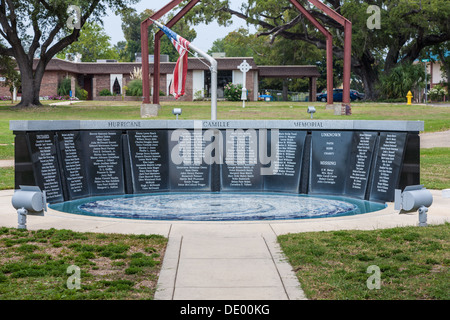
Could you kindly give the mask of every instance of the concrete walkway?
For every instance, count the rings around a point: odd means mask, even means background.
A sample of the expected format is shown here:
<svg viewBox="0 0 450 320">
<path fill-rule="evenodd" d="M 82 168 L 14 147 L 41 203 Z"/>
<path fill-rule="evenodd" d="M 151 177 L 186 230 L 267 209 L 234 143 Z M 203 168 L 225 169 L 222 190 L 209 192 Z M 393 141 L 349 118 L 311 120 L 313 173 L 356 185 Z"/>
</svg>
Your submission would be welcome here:
<svg viewBox="0 0 450 320">
<path fill-rule="evenodd" d="M 423 148 L 445 147 L 450 147 L 450 131 L 443 131 L 441 132 L 436 132 L 424 133 L 420 134 L 420 147 Z"/>
<path fill-rule="evenodd" d="M 292 300 L 306 299 L 294 272 L 282 253 L 276 239 L 278 235 L 301 232 L 355 229 L 366 230 L 417 225 L 418 219 L 417 213 L 405 214 L 397 214 L 391 202 L 386 209 L 376 212 L 353 216 L 330 218 L 278 221 L 232 222 L 212 222 L 148 221 L 92 217 L 63 213 L 49 209 L 45 216 L 27 216 L 27 229 L 32 230 L 53 228 L 68 229 L 81 232 L 92 232 L 138 234 L 158 234 L 168 237 L 169 241 L 163 262 L 155 299 L 162 300 Z M 428 224 L 439 224 L 450 221 L 450 199 L 443 196 L 444 192 L 432 190 L 433 204 L 428 211 Z M 0 191 L 0 226 L 17 227 L 17 212 L 11 205 L 12 190 Z"/>
<path fill-rule="evenodd" d="M 5 167 L 14 167 L 14 160 L 0 160 L 0 168 Z"/>
</svg>

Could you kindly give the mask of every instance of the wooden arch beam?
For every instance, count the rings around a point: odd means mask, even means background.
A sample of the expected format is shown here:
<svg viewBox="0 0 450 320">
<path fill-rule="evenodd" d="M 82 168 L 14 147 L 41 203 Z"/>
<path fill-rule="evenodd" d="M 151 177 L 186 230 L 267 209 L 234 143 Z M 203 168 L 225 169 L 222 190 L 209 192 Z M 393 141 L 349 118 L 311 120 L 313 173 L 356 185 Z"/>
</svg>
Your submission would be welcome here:
<svg viewBox="0 0 450 320">
<path fill-rule="evenodd" d="M 343 104 L 350 104 L 350 84 L 351 62 L 351 52 L 352 26 L 351 22 L 318 0 L 307 0 L 334 20 L 344 26 L 344 61 L 343 84 Z M 296 0 L 289 1 L 327 38 L 327 93 L 333 92 L 332 59 L 332 37 L 329 31 L 327 30 Z M 153 24 L 152 20 L 148 19 L 141 23 L 141 41 L 142 63 L 143 89 L 144 103 L 150 103 L 150 98 L 148 48 L 148 27 Z M 160 46 L 161 30 L 156 34 L 155 41 L 154 97 L 153 100 L 154 104 L 159 104 L 159 86 Z M 197 4 L 199 0 L 192 0 L 166 25 L 170 28 L 175 24 L 190 10 Z M 152 16 L 151 19 L 156 20 L 160 18 L 165 14 L 181 3 L 184 0 L 173 0 L 166 5 Z M 327 94 L 327 104 L 333 104 L 332 95 Z"/>
<path fill-rule="evenodd" d="M 352 35 L 352 23 L 347 19 L 320 1 L 318 0 L 307 0 L 311 3 L 316 7 L 324 12 L 324 13 L 344 27 L 344 59 L 343 82 L 343 104 L 350 104 L 350 89 L 351 67 L 351 57 Z M 297 2 L 296 0 L 290 0 L 291 4 L 292 3 Z M 329 53 L 327 47 L 327 58 Z"/>
<path fill-rule="evenodd" d="M 154 92 L 153 99 L 153 104 L 159 104 L 159 94 L 154 93 L 159 93 L 160 87 L 160 43 L 161 37 L 165 34 L 160 30 L 155 34 L 154 49 L 154 73 L 153 92 Z M 194 7 L 200 0 L 192 0 L 174 17 L 165 25 L 169 28 L 172 28 L 178 21 Z"/>
<path fill-rule="evenodd" d="M 316 19 L 312 16 L 310 12 L 305 9 L 302 5 L 295 0 L 291 0 L 291 3 L 311 22 L 326 38 L 326 53 L 327 75 L 327 93 L 333 92 L 333 68 L 332 37 L 331 33 Z M 333 94 L 327 94 L 327 104 L 333 104 Z"/>
<path fill-rule="evenodd" d="M 151 19 L 147 19 L 141 22 L 141 45 L 142 67 L 142 73 L 144 104 L 150 104 L 150 85 L 149 66 L 149 62 L 148 37 L 148 27 L 153 24 L 153 20 L 157 20 L 182 2 L 184 0 L 172 0 L 161 9 L 151 16 Z M 159 90 L 157 94 L 159 97 Z M 158 53 L 159 56 L 159 50 Z"/>
</svg>

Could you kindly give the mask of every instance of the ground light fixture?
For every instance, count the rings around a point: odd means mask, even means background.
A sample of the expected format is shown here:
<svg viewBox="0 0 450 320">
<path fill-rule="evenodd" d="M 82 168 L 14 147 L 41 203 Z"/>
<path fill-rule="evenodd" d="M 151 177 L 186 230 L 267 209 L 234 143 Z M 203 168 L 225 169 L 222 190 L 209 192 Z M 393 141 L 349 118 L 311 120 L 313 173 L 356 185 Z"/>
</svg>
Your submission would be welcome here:
<svg viewBox="0 0 450 320">
<path fill-rule="evenodd" d="M 12 203 L 13 207 L 17 210 L 18 216 L 18 229 L 26 229 L 26 219 L 28 214 L 44 216 L 44 211 L 47 211 L 46 199 L 46 195 L 45 191 L 42 192 L 39 187 L 35 186 L 20 186 L 20 190 L 15 190 L 14 194 L 12 198 Z"/>
<path fill-rule="evenodd" d="M 411 186 L 406 186 L 402 193 L 401 189 L 395 189 L 395 199 L 394 210 L 400 210 L 400 213 L 405 213 L 418 211 L 419 215 L 419 226 L 427 226 L 427 217 L 428 207 L 430 207 L 433 201 L 432 193 L 421 185 L 415 185 Z"/>
<path fill-rule="evenodd" d="M 308 106 L 307 112 L 310 113 L 311 117 L 311 119 L 313 119 L 313 115 L 316 111 L 315 107 L 311 106 Z"/>
<path fill-rule="evenodd" d="M 178 116 L 182 114 L 182 109 L 180 108 L 174 108 L 172 111 L 173 114 L 176 115 L 176 120 L 178 120 Z"/>
</svg>

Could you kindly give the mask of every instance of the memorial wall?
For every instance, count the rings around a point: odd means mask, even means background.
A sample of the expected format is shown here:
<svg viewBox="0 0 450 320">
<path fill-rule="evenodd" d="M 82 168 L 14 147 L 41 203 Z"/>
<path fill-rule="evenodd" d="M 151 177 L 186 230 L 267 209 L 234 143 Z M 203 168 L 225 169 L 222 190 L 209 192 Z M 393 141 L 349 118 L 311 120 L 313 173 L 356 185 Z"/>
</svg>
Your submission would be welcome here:
<svg viewBox="0 0 450 320">
<path fill-rule="evenodd" d="M 344 196 L 381 202 L 393 202 L 395 189 L 420 183 L 420 143 L 418 133 L 423 130 L 423 121 L 357 121 L 353 120 L 245 121 L 231 120 L 227 121 L 138 120 L 134 121 L 11 121 L 10 127 L 15 133 L 15 178 L 16 190 L 21 185 L 36 185 L 46 191 L 49 204 L 91 196 L 152 193 L 157 192 L 275 192 Z"/>
</svg>

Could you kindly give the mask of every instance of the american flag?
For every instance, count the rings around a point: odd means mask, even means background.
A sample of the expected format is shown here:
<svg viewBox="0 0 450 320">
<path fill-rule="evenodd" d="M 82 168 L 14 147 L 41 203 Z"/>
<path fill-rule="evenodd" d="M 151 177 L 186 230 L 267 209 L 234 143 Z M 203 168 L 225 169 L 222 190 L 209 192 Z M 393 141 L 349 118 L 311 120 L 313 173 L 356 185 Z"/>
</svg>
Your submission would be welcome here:
<svg viewBox="0 0 450 320">
<path fill-rule="evenodd" d="M 185 39 L 177 34 L 167 27 L 160 24 L 155 21 L 155 23 L 168 37 L 180 55 L 177 61 L 174 72 L 173 76 L 173 80 L 170 86 L 169 93 L 177 99 L 185 94 L 185 85 L 188 66 L 188 51 L 190 42 Z"/>
</svg>

